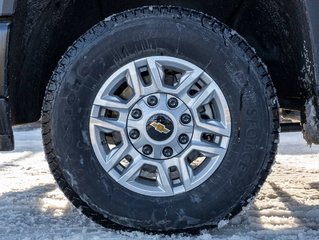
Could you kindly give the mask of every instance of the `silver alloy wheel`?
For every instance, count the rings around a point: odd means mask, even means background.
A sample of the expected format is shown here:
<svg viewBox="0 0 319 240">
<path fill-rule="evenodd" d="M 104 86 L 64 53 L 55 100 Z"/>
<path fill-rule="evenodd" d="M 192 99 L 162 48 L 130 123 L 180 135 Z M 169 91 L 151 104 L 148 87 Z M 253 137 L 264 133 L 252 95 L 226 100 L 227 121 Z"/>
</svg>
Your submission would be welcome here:
<svg viewBox="0 0 319 240">
<path fill-rule="evenodd" d="M 90 120 L 90 138 L 95 153 L 100 163 L 104 169 L 113 179 L 124 187 L 134 192 L 150 196 L 171 196 L 188 191 L 200 185 L 212 175 L 221 163 L 226 153 L 231 133 L 231 120 L 228 105 L 221 90 L 213 79 L 201 69 L 189 62 L 178 58 L 163 56 L 155 56 L 141 59 L 131 62 L 122 67 L 107 79 L 94 100 Z"/>
</svg>

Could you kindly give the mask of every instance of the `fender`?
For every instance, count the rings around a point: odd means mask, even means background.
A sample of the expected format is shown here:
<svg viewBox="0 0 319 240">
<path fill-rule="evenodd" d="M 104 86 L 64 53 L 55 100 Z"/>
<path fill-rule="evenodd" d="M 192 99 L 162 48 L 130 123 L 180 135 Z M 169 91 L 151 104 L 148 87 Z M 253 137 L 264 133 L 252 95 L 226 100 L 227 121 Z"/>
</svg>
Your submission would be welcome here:
<svg viewBox="0 0 319 240">
<path fill-rule="evenodd" d="M 312 83 L 312 96 L 306 101 L 305 110 L 306 120 L 303 126 L 303 131 L 304 137 L 308 144 L 319 144 L 319 14 L 318 16 L 319 8 L 319 1 L 311 0 L 305 0 L 306 12 L 309 24 L 312 51 L 313 63 L 313 68 L 314 80 Z"/>
<path fill-rule="evenodd" d="M 16 0 L 0 0 L 0 151 L 9 151 L 14 149 L 14 141 L 13 134 L 10 117 L 10 110 L 8 96 L 7 69 L 7 63 L 8 47 L 9 39 L 10 23 L 11 21 L 9 17 L 13 15 L 16 3 Z"/>
</svg>

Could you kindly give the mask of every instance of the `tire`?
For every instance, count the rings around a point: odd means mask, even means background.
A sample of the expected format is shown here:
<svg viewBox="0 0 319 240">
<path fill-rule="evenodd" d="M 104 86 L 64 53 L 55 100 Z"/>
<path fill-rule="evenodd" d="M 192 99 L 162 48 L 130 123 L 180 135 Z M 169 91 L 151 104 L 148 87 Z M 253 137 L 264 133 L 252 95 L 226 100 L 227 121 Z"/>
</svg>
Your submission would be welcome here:
<svg viewBox="0 0 319 240">
<path fill-rule="evenodd" d="M 69 200 L 87 216 L 102 225 L 118 229 L 122 227 L 139 230 L 161 232 L 172 232 L 199 229 L 217 225 L 219 221 L 233 217 L 253 198 L 267 177 L 277 150 L 279 122 L 277 97 L 270 77 L 265 66 L 253 50 L 241 36 L 212 17 L 195 11 L 174 7 L 143 7 L 115 15 L 99 23 L 82 36 L 69 48 L 60 61 L 47 87 L 42 114 L 42 129 L 45 152 L 51 170 L 59 186 Z M 216 83 L 227 103 L 231 121 L 231 128 L 226 151 L 213 173 L 197 186 L 179 193 L 162 196 L 150 195 L 129 189 L 116 181 L 114 176 L 105 171 L 97 154 L 96 145 L 92 143 L 94 137 L 90 131 L 92 106 L 101 88 L 111 84 L 106 82 L 114 73 L 131 62 L 153 56 L 166 57 L 183 61 L 203 69 Z"/>
</svg>

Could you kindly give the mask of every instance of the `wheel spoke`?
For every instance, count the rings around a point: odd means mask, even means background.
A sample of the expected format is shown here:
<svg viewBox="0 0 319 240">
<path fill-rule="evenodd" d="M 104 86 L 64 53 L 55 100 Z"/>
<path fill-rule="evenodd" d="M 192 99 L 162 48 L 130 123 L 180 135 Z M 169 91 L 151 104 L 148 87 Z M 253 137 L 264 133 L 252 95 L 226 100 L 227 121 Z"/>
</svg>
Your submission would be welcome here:
<svg viewBox="0 0 319 240">
<path fill-rule="evenodd" d="M 155 59 L 151 58 L 148 58 L 147 61 L 148 67 L 150 72 L 152 83 L 151 87 L 150 85 L 152 91 L 155 92 L 163 90 L 163 73 L 162 66 L 158 63 L 157 63 Z"/>
<path fill-rule="evenodd" d="M 139 173 L 141 169 L 145 163 L 142 159 L 141 157 L 134 159 L 132 164 L 129 165 L 129 166 L 124 172 L 118 180 L 119 183 L 123 184 L 129 181 L 135 180 L 139 175 Z"/>
<path fill-rule="evenodd" d="M 213 98 L 215 92 L 216 86 L 215 84 L 211 83 L 208 85 L 203 89 L 193 98 L 191 98 L 191 100 L 188 105 L 191 109 L 198 109 L 198 107 L 207 103 Z"/>
<path fill-rule="evenodd" d="M 104 168 L 108 173 L 111 169 L 112 169 L 124 158 L 126 154 L 125 153 L 126 148 L 122 146 L 123 147 L 117 148 L 112 149 L 108 155 L 106 157 Z"/>
<path fill-rule="evenodd" d="M 140 75 L 138 72 L 134 62 L 128 64 L 128 68 L 127 76 L 128 85 L 133 89 L 135 96 L 133 97 L 137 99 L 136 100 L 143 94 L 143 87 L 141 82 Z"/>
<path fill-rule="evenodd" d="M 123 131 L 125 127 L 125 123 L 117 120 L 112 120 L 107 118 L 99 117 L 91 117 L 90 120 L 90 124 L 91 124 L 102 129 L 105 130 L 110 130 L 106 132 L 115 131 Z"/>
<path fill-rule="evenodd" d="M 182 98 L 193 85 L 193 84 L 197 82 L 200 77 L 203 73 L 204 72 L 200 69 L 197 68 L 191 71 L 187 71 L 184 76 L 183 76 L 177 89 L 179 91 L 178 95 Z"/>
<path fill-rule="evenodd" d="M 183 191 L 187 191 L 191 188 L 193 175 L 193 172 L 189 164 L 186 163 L 186 159 L 184 158 L 179 158 L 175 157 L 177 158 L 172 159 L 169 161 L 165 161 L 161 164 L 163 169 L 168 169 L 172 167 L 176 167 L 179 173 L 180 180 L 183 186 Z M 170 188 L 172 188 L 171 181 L 169 178 L 168 180 L 170 184 Z M 173 190 L 176 191 L 176 189 Z"/>
<path fill-rule="evenodd" d="M 103 98 L 99 98 L 95 99 L 94 105 L 95 105 L 107 108 L 113 110 L 127 110 L 130 108 L 130 104 L 122 101 L 117 97 L 113 96 L 104 96 Z"/>
<path fill-rule="evenodd" d="M 184 187 L 185 191 L 187 191 L 191 188 L 193 176 L 193 171 L 185 158 L 180 158 L 177 164 L 175 165 L 178 169 L 180 177 L 180 179 Z"/>
<path fill-rule="evenodd" d="M 214 120 L 209 120 L 204 122 L 200 121 L 196 121 L 196 131 L 198 131 L 202 133 L 204 132 L 207 133 L 213 133 L 220 136 L 230 137 L 230 130 L 229 128 L 225 128 L 223 124 L 221 122 Z"/>
<path fill-rule="evenodd" d="M 157 180 L 159 185 L 161 189 L 167 193 L 171 194 L 173 193 L 172 184 L 171 186 L 171 181 L 168 174 L 168 168 L 165 167 L 165 164 L 162 164 L 157 166 L 158 171 L 158 175 Z"/>
<path fill-rule="evenodd" d="M 213 157 L 221 155 L 224 155 L 226 151 L 226 149 L 220 147 L 216 144 L 211 143 L 207 143 L 203 141 L 193 141 L 191 147 L 192 150 L 196 150 L 200 152 L 202 154 L 207 157 Z"/>
</svg>

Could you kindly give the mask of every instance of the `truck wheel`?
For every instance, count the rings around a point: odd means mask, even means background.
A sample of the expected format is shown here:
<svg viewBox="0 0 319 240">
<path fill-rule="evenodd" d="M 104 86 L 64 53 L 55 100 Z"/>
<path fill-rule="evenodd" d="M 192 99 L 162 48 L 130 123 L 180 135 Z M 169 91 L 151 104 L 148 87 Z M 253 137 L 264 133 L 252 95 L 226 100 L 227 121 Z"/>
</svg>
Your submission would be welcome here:
<svg viewBox="0 0 319 240">
<path fill-rule="evenodd" d="M 242 37 L 212 17 L 190 10 L 173 7 L 143 7 L 115 15 L 99 23 L 78 39 L 67 51 L 60 61 L 47 87 L 42 114 L 44 147 L 50 168 L 59 186 L 72 203 L 89 217 L 106 226 L 123 226 L 127 228 L 152 231 L 176 231 L 202 228 L 215 225 L 221 220 L 230 218 L 240 211 L 256 193 L 266 177 L 273 162 L 277 147 L 279 122 L 278 117 L 278 103 L 272 82 L 265 66 Z"/>
</svg>

